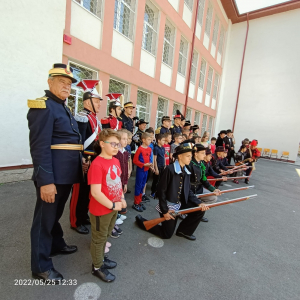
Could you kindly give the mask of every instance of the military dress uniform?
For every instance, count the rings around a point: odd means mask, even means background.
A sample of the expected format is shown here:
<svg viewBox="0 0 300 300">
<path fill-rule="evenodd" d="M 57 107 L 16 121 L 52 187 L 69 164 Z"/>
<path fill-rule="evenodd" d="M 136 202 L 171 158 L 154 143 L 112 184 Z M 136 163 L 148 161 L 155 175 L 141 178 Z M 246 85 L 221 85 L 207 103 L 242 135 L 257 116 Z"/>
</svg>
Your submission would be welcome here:
<svg viewBox="0 0 300 300">
<path fill-rule="evenodd" d="M 52 260 L 50 255 L 61 251 L 67 247 L 63 235 L 63 231 L 59 222 L 63 212 L 65 204 L 68 198 L 73 184 L 80 182 L 82 171 L 82 160 L 81 151 L 83 148 L 81 135 L 77 123 L 70 110 L 65 104 L 65 102 L 47 90 L 45 97 L 34 100 L 28 100 L 29 111 L 27 116 L 29 129 L 30 150 L 34 168 L 32 179 L 35 185 L 37 198 L 31 230 L 31 268 L 33 273 L 43 273 L 53 268 Z M 42 200 L 40 194 L 40 187 L 50 184 L 55 184 L 57 192 L 54 203 L 49 203 Z M 65 76 L 62 70 L 64 64 L 58 64 L 54 66 L 53 72 L 62 72 L 57 75 Z M 74 246 L 73 253 L 78 249 Z"/>
<path fill-rule="evenodd" d="M 111 128 L 112 129 L 116 131 L 122 129 L 123 125 L 123 124 L 120 118 L 117 118 L 110 114 L 109 116 L 102 119 L 101 120 L 101 124 L 103 129 Z"/>
<path fill-rule="evenodd" d="M 155 130 L 155 135 L 169 133 L 171 132 L 170 129 L 163 126 L 159 127 Z"/>
<path fill-rule="evenodd" d="M 81 182 L 73 185 L 72 194 L 70 204 L 70 221 L 72 229 L 78 228 L 81 232 L 79 233 L 89 233 L 88 229 L 83 226 L 89 224 L 88 208 L 89 204 L 89 199 L 90 187 L 87 183 L 87 174 L 84 175 Z M 98 119 L 96 114 L 85 108 L 74 116 L 78 124 L 79 131 L 81 134 L 84 145 L 89 138 L 93 136 L 95 132 L 97 133 L 89 145 L 85 148 L 83 152 L 83 156 L 86 160 L 92 162 L 96 158 L 96 154 L 93 149 L 95 141 L 98 139 L 98 135 L 101 131 L 100 122 Z"/>
<path fill-rule="evenodd" d="M 174 125 L 172 125 L 170 129 L 172 136 L 176 133 L 182 133 L 182 127 L 178 126 L 177 127 L 174 123 Z"/>
</svg>

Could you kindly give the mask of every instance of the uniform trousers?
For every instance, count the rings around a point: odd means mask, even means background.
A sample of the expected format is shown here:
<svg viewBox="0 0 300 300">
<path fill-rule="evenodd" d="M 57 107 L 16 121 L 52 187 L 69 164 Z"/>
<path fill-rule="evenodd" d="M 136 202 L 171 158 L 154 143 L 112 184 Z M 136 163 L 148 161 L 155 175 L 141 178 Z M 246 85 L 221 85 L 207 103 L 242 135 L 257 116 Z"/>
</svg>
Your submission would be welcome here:
<svg viewBox="0 0 300 300">
<path fill-rule="evenodd" d="M 31 230 L 31 270 L 36 273 L 41 273 L 53 268 L 52 259 L 49 257 L 51 252 L 55 252 L 60 250 L 66 246 L 63 236 L 63 231 L 59 222 L 64 210 L 65 204 L 69 197 L 72 186 L 72 184 L 56 184 L 57 193 L 55 196 L 55 203 L 48 203 L 42 200 L 40 196 L 40 187 L 34 182 L 36 189 L 36 193 L 37 199 L 34 214 Z"/>
</svg>

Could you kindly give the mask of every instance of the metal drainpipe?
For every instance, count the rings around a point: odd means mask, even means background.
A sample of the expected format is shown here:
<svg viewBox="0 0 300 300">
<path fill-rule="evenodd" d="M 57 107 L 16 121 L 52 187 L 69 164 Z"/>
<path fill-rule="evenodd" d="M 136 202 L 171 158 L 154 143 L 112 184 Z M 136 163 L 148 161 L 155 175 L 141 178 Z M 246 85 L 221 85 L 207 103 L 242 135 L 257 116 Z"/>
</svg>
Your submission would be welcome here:
<svg viewBox="0 0 300 300">
<path fill-rule="evenodd" d="M 241 82 L 242 78 L 243 69 L 245 54 L 247 42 L 249 27 L 249 13 L 247 13 L 247 27 L 245 41 L 243 55 L 241 67 L 239 82 L 237 97 L 235 111 L 234 118 L 233 122 L 232 131 L 234 131 L 236 119 L 237 110 L 238 106 L 240 91 Z"/>
<path fill-rule="evenodd" d="M 196 9 L 195 20 L 194 25 L 193 36 L 191 49 L 190 62 L 189 66 L 187 82 L 186 87 L 186 97 L 184 109 L 184 114 L 182 114 L 186 117 L 187 106 L 188 98 L 189 89 L 190 83 L 191 69 L 192 65 L 192 61 L 194 48 L 195 36 L 197 21 L 198 10 L 199 2 L 201 0 L 197 0 Z"/>
</svg>

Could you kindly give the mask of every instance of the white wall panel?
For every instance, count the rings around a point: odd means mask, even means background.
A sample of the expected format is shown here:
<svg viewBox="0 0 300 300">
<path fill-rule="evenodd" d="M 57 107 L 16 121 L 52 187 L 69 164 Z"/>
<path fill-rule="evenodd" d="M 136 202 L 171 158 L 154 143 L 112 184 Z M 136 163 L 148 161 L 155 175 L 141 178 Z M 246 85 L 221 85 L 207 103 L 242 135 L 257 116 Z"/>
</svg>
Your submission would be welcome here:
<svg viewBox="0 0 300 300">
<path fill-rule="evenodd" d="M 121 61 L 131 66 L 132 65 L 133 53 L 133 42 L 115 30 L 113 30 L 112 54 L 112 56 Z"/>
<path fill-rule="evenodd" d="M 197 100 L 198 102 L 202 103 L 203 95 L 203 90 L 199 88 L 198 87 Z"/>
<path fill-rule="evenodd" d="M 155 74 L 156 58 L 148 52 L 142 49 L 141 51 L 140 70 L 142 72 L 154 78 Z"/>
<path fill-rule="evenodd" d="M 184 2 L 183 15 L 183 19 L 188 26 L 191 27 L 192 19 L 192 13 L 191 11 L 185 3 Z"/>
<path fill-rule="evenodd" d="M 178 73 L 177 72 L 176 88 L 177 91 L 183 94 L 185 93 L 185 77 Z"/>
<path fill-rule="evenodd" d="M 171 86 L 172 74 L 172 68 L 163 63 L 161 64 L 161 68 L 160 81 L 165 84 L 169 86 Z"/>
<path fill-rule="evenodd" d="M 194 98 L 195 90 L 195 85 L 191 82 L 190 81 L 189 90 L 189 94 L 188 92 L 189 97 L 193 99 Z"/>
<path fill-rule="evenodd" d="M 204 35 L 203 45 L 205 46 L 206 49 L 210 48 L 209 47 L 209 36 L 207 36 L 206 32 Z"/>
</svg>

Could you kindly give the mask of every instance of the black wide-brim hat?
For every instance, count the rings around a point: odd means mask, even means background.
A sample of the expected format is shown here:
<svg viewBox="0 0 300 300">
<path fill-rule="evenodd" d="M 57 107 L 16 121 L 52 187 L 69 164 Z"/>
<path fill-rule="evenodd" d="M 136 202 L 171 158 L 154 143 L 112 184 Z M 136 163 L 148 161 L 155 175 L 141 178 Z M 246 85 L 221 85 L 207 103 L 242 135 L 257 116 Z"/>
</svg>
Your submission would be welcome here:
<svg viewBox="0 0 300 300">
<path fill-rule="evenodd" d="M 191 124 L 189 120 L 187 120 L 184 125 L 184 127 L 189 126 L 191 126 Z"/>
<path fill-rule="evenodd" d="M 191 127 L 193 131 L 199 129 L 199 126 L 198 125 L 194 125 Z"/>
<path fill-rule="evenodd" d="M 225 130 L 221 130 L 219 134 L 227 134 L 227 131 Z"/>
<path fill-rule="evenodd" d="M 212 154 L 211 149 L 207 148 L 206 149 L 206 155 L 208 155 Z"/>
<path fill-rule="evenodd" d="M 225 151 L 224 147 L 220 146 L 218 146 L 215 151 L 216 153 L 219 152 L 225 152 Z"/>
<path fill-rule="evenodd" d="M 73 69 L 68 65 L 59 63 L 55 63 L 57 64 L 54 64 L 52 69 L 50 70 L 49 71 L 49 77 L 61 76 L 66 77 L 70 79 L 71 79 L 72 83 L 76 83 L 77 81 L 74 77 L 73 73 Z"/>
<path fill-rule="evenodd" d="M 204 145 L 200 144 L 195 144 L 194 149 L 195 147 L 194 152 L 205 151 L 206 151 L 206 147 Z"/>
<path fill-rule="evenodd" d="M 136 122 L 136 127 L 137 127 L 143 124 L 147 124 L 150 122 L 147 122 L 142 119 L 140 119 L 140 120 Z"/>
<path fill-rule="evenodd" d="M 191 151 L 195 150 L 194 144 L 189 142 L 184 142 L 180 144 L 180 145 L 175 148 L 175 151 L 174 155 L 177 156 L 180 154 L 186 153 L 189 152 L 193 152 Z"/>
</svg>

